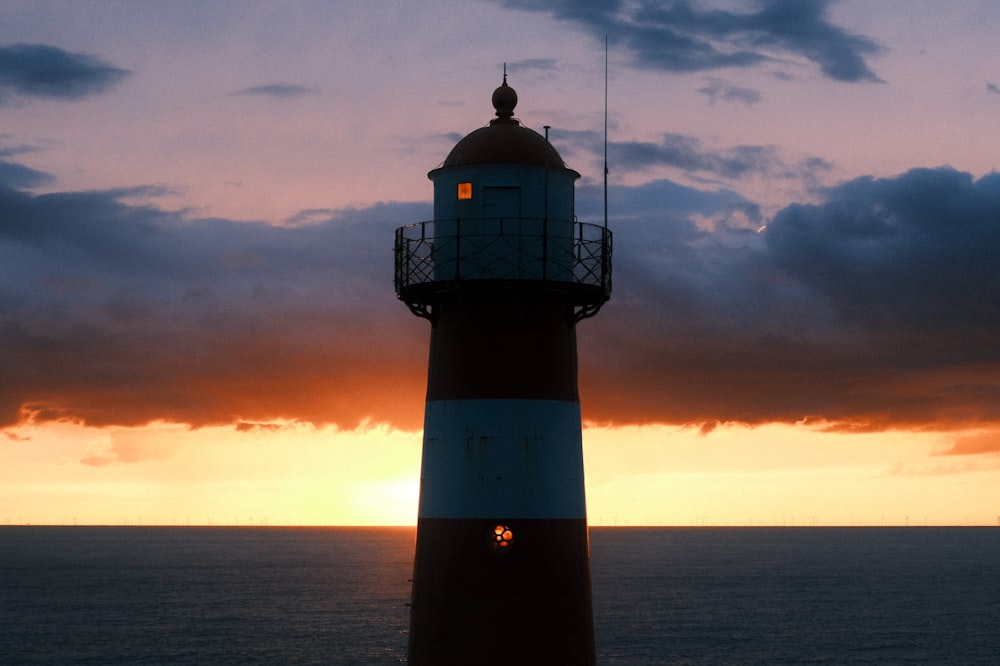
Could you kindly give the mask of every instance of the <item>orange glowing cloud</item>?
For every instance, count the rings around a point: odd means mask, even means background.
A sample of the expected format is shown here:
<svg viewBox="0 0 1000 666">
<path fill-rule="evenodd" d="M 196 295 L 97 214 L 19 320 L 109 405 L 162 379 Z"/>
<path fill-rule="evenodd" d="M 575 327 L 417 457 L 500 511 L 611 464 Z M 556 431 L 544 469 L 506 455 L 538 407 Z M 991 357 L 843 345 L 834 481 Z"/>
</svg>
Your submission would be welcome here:
<svg viewBox="0 0 1000 666">
<path fill-rule="evenodd" d="M 939 455 L 973 456 L 984 454 L 1000 454 L 1000 434 L 993 432 L 988 432 L 963 436 L 956 438 L 952 445 L 948 448 L 940 452 Z"/>
</svg>

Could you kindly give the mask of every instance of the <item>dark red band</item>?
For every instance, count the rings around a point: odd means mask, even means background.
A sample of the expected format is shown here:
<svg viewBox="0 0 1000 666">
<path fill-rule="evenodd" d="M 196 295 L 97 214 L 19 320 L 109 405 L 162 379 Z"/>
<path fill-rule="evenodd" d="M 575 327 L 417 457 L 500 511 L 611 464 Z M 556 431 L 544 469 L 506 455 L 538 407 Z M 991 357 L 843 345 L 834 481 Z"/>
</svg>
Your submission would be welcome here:
<svg viewBox="0 0 1000 666">
<path fill-rule="evenodd" d="M 576 336 L 571 306 L 561 302 L 536 298 L 510 298 L 508 303 L 501 299 L 444 300 L 436 307 L 431 336 L 427 400 L 501 398 L 578 401 Z"/>
<path fill-rule="evenodd" d="M 591 666 L 595 664 L 588 535 L 586 520 L 421 519 L 418 524 L 411 616 L 409 663 L 413 666 L 468 665 L 487 666 L 495 664 Z"/>
</svg>

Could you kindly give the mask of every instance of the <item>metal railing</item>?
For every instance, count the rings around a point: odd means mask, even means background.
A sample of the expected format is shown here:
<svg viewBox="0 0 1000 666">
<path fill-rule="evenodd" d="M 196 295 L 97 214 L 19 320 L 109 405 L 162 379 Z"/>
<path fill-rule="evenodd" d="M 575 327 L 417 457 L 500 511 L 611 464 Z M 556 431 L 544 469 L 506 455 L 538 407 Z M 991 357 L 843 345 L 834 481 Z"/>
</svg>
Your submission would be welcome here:
<svg viewBox="0 0 1000 666">
<path fill-rule="evenodd" d="M 515 217 L 452 219 L 419 222 L 397 228 L 395 244 L 395 286 L 398 297 L 410 304 L 419 303 L 428 304 L 441 292 L 469 282 L 491 281 L 517 285 L 522 281 L 533 281 L 537 287 L 565 293 L 574 304 L 589 308 L 598 307 L 611 296 L 612 233 L 604 226 L 573 221 Z"/>
</svg>

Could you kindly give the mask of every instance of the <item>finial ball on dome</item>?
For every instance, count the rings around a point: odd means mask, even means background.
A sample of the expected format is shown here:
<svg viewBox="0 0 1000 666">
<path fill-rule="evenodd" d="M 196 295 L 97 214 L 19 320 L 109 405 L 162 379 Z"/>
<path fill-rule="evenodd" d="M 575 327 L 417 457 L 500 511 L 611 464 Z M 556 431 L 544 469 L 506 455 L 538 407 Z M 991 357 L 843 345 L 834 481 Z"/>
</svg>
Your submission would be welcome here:
<svg viewBox="0 0 1000 666">
<path fill-rule="evenodd" d="M 509 119 L 513 117 L 514 109 L 517 103 L 517 95 L 514 89 L 507 84 L 505 72 L 503 82 L 493 93 L 492 98 L 492 103 L 496 111 L 496 117 L 503 119 Z"/>
</svg>

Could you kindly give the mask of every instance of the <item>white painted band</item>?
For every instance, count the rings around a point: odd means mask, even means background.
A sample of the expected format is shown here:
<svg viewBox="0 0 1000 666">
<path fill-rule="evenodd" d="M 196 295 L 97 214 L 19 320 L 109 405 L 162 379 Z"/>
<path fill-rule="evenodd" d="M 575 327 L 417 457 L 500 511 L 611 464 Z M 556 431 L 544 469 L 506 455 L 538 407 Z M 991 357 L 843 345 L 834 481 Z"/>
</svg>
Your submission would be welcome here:
<svg viewBox="0 0 1000 666">
<path fill-rule="evenodd" d="M 468 399 L 426 402 L 419 513 L 420 518 L 545 518 L 578 519 L 586 517 L 580 407 L 578 402 L 516 399 Z"/>
</svg>

